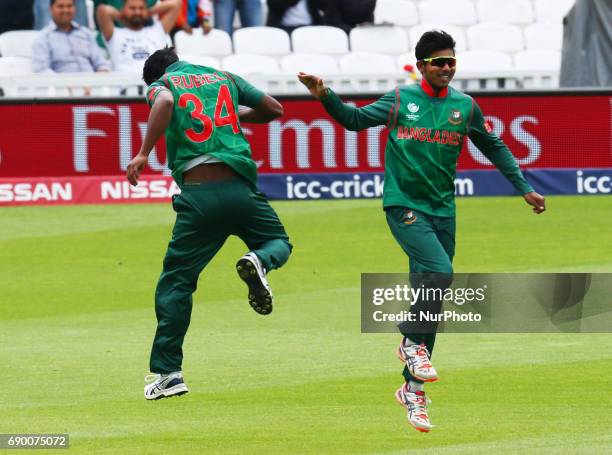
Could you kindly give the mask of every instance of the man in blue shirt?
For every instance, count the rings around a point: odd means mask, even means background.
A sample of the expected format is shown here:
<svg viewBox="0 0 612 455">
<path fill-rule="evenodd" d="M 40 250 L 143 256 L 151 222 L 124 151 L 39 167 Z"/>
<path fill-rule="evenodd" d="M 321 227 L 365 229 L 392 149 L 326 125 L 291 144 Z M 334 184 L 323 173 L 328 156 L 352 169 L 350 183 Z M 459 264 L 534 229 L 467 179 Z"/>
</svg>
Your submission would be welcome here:
<svg viewBox="0 0 612 455">
<path fill-rule="evenodd" d="M 108 71 L 110 67 L 108 62 L 103 56 L 102 51 L 95 41 L 95 37 L 91 31 L 74 22 L 75 10 L 74 0 L 51 0 L 50 10 L 53 21 L 41 31 L 41 34 L 34 43 L 32 55 L 32 70 L 37 73 Z"/>
</svg>

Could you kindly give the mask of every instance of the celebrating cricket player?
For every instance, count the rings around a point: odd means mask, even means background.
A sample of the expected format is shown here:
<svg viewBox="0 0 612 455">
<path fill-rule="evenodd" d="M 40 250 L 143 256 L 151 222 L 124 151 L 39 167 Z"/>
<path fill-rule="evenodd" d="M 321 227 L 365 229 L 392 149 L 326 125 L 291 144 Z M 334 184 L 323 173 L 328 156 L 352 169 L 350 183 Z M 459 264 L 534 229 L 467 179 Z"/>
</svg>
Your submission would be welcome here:
<svg viewBox="0 0 612 455">
<path fill-rule="evenodd" d="M 391 232 L 409 258 L 410 279 L 412 286 L 435 289 L 446 289 L 452 281 L 452 262 L 455 251 L 455 218 L 454 181 L 458 156 L 468 136 L 472 141 L 512 184 L 538 215 L 545 210 L 545 200 L 525 180 L 510 150 L 493 132 L 473 98 L 449 86 L 456 71 L 455 42 L 450 35 L 442 31 L 430 31 L 423 34 L 415 48 L 418 69 L 422 76 L 421 84 L 399 87 L 383 96 L 372 104 L 359 108 L 346 104 L 317 76 L 301 73 L 297 77 L 323 105 L 329 114 L 347 129 L 356 131 L 384 124 L 389 133 L 385 154 L 385 176 L 383 196 L 383 205 Z M 398 356 L 405 365 L 403 375 L 406 382 L 396 391 L 396 398 L 408 411 L 408 421 L 417 431 L 428 432 L 432 428 L 427 409 L 427 401 L 423 388 L 424 382 L 438 381 L 438 374 L 430 361 L 438 323 L 432 323 L 427 327 L 406 321 L 398 326 L 403 337 L 398 350 Z M 440 312 L 442 301 L 421 302 L 412 306 L 411 312 L 427 311 Z"/>
<path fill-rule="evenodd" d="M 150 358 L 150 371 L 154 374 L 145 378 L 150 382 L 144 389 L 145 398 L 151 400 L 188 393 L 182 374 L 183 342 L 190 320 L 193 294 L 200 273 L 222 246 L 230 234 L 236 235 L 245 242 L 250 251 L 237 261 L 236 268 L 239 276 L 247 284 L 249 304 L 260 314 L 269 314 L 273 307 L 273 296 L 266 278 L 266 273 L 283 265 L 289 257 L 292 247 L 282 224 L 264 196 L 256 187 L 256 165 L 251 157 L 251 150 L 240 126 L 241 122 L 266 123 L 282 115 L 284 109 L 275 99 L 263 93 L 236 75 L 208 67 L 194 65 L 179 60 L 173 47 L 155 51 L 144 64 L 143 78 L 149 86 L 146 97 L 151 108 L 147 130 L 141 149 L 127 167 L 127 177 L 131 184 L 136 185 L 150 153 L 158 139 L 165 131 L 168 165 L 181 192 L 172 199 L 176 220 L 155 294 L 155 308 L 158 323 Z M 239 111 L 239 105 L 250 107 Z"/>
</svg>

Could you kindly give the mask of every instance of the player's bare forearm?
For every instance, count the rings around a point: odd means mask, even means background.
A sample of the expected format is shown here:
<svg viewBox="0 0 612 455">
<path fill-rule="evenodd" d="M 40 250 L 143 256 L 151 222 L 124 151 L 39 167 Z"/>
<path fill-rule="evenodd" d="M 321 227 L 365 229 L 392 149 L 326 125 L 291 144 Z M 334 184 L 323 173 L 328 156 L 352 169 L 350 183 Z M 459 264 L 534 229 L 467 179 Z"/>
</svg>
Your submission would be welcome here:
<svg viewBox="0 0 612 455">
<path fill-rule="evenodd" d="M 148 120 L 146 133 L 139 153 L 148 156 L 153 148 L 168 126 L 172 117 L 174 100 L 172 94 L 168 91 L 162 91 L 157 97 L 152 107 Z"/>
<path fill-rule="evenodd" d="M 256 108 L 244 108 L 239 111 L 239 119 L 241 123 L 267 123 L 282 116 L 284 112 L 282 105 L 275 99 L 270 96 L 266 95 Z"/>
<path fill-rule="evenodd" d="M 141 147 L 139 152 L 130 162 L 127 167 L 126 172 L 127 178 L 132 185 L 136 186 L 141 172 L 148 160 L 148 157 L 153 148 L 168 126 L 172 118 L 174 101 L 172 94 L 168 91 L 162 91 L 157 97 L 152 107 L 148 120 L 146 133 Z"/>
</svg>

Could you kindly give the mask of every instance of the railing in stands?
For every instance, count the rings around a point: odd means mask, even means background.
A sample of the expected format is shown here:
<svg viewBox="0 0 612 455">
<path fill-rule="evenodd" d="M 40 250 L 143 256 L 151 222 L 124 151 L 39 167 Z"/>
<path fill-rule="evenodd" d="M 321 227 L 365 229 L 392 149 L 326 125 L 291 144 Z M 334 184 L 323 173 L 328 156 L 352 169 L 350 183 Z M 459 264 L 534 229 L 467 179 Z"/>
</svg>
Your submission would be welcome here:
<svg viewBox="0 0 612 455">
<path fill-rule="evenodd" d="M 101 97 L 136 96 L 144 94 L 146 86 L 138 76 L 118 73 L 98 73 L 88 74 L 67 74 L 0 77 L 0 98 L 55 98 L 78 97 Z M 550 89 L 558 87 L 559 73 L 548 71 L 531 71 L 507 70 L 505 71 L 480 71 L 476 73 L 462 72 L 454 77 L 453 86 L 463 90 L 535 89 Z M 327 84 L 340 94 L 356 93 L 367 94 L 379 94 L 391 90 L 397 85 L 410 84 L 414 82 L 407 73 L 371 74 L 344 74 L 322 75 Z M 273 95 L 300 95 L 307 94 L 306 89 L 302 86 L 294 75 L 272 74 L 251 74 L 245 78 L 264 91 Z"/>
</svg>

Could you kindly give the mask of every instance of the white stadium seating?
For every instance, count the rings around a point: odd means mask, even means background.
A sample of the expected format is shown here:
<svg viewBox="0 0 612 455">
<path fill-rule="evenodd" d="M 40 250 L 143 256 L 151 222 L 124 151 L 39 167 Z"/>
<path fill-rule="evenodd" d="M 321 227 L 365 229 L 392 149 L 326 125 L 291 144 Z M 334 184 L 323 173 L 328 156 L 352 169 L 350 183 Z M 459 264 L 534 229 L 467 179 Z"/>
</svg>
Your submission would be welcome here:
<svg viewBox="0 0 612 455">
<path fill-rule="evenodd" d="M 0 34 L 0 55 L 4 57 L 20 57 L 31 58 L 32 54 L 32 45 L 40 33 L 39 31 L 29 30 L 19 30 L 15 31 L 11 31 Z"/>
<path fill-rule="evenodd" d="M 535 0 L 535 15 L 537 20 L 541 22 L 546 22 L 561 23 L 563 19 L 574 5 L 575 0 Z"/>
<path fill-rule="evenodd" d="M 348 35 L 340 28 L 328 26 L 307 26 L 298 28 L 292 32 L 291 37 L 293 52 L 300 53 L 310 53 L 334 55 L 343 55 L 349 53 L 349 46 Z"/>
<path fill-rule="evenodd" d="M 473 1 L 463 0 L 450 1 L 438 0 L 426 0 L 419 3 L 419 10 L 421 23 L 437 23 L 466 26 L 477 23 L 477 16 Z"/>
<path fill-rule="evenodd" d="M 386 0 L 377 5 L 374 16 L 375 23 L 379 24 L 383 23 L 392 24 L 404 27 L 416 25 L 419 21 L 419 19 L 416 6 L 411 2 L 404 0 Z"/>
<path fill-rule="evenodd" d="M 23 75 L 32 74 L 32 64 L 30 58 L 18 57 L 0 57 L 0 77 L 5 76 L 18 76 Z"/>
<path fill-rule="evenodd" d="M 526 45 L 527 49 L 547 49 L 560 51 L 562 47 L 563 33 L 563 26 L 559 23 L 538 23 L 525 27 L 525 33 Z"/>
<path fill-rule="evenodd" d="M 472 26 L 467 30 L 468 46 L 469 50 L 487 50 L 509 52 L 516 52 L 524 49 L 524 41 L 521 28 L 513 25 L 494 23 L 483 23 Z"/>
<path fill-rule="evenodd" d="M 416 65 L 416 58 L 413 52 L 407 52 L 409 53 L 400 54 L 396 59 L 396 63 L 398 70 L 403 71 L 406 65 L 413 65 L 414 71 L 418 72 Z"/>
<path fill-rule="evenodd" d="M 507 53 L 488 50 L 481 50 L 477 51 L 468 51 L 457 55 L 457 73 L 462 71 L 469 72 L 491 71 L 500 70 L 509 70 L 513 69 L 512 59 Z"/>
<path fill-rule="evenodd" d="M 193 64 L 198 65 L 206 66 L 216 68 L 221 68 L 221 64 L 219 59 L 214 57 L 198 54 L 186 54 L 180 53 L 179 58 Z"/>
<path fill-rule="evenodd" d="M 355 52 L 340 58 L 340 68 L 343 73 L 354 73 L 361 74 L 370 73 L 374 74 L 379 73 L 390 73 L 399 72 L 393 58 L 387 55 L 372 53 Z"/>
<path fill-rule="evenodd" d="M 339 67 L 335 59 L 327 55 L 317 54 L 308 54 L 294 53 L 282 58 L 281 63 L 281 69 L 283 73 L 296 75 L 300 71 L 312 74 L 339 74 Z"/>
<path fill-rule="evenodd" d="M 276 59 L 270 56 L 247 54 L 235 54 L 224 58 L 221 65 L 223 69 L 240 75 L 257 74 L 257 73 L 266 74 L 278 74 L 280 71 L 279 65 Z"/>
<path fill-rule="evenodd" d="M 467 49 L 467 40 L 463 27 L 452 25 L 428 24 L 421 24 L 410 29 L 410 41 L 414 48 L 422 35 L 426 32 L 432 30 L 442 30 L 450 34 L 456 42 L 456 46 L 455 48 L 457 52 L 461 52 Z"/>
<path fill-rule="evenodd" d="M 477 10 L 480 22 L 499 22 L 513 24 L 526 24 L 534 22 L 534 15 L 532 2 L 528 0 L 478 0 L 477 6 Z"/>
<path fill-rule="evenodd" d="M 175 43 L 178 54 L 185 53 L 199 55 L 205 55 L 219 57 L 223 57 L 232 54 L 232 41 L 230 35 L 223 31 L 215 29 L 204 35 L 200 29 L 195 29 L 191 35 L 183 31 L 178 31 L 175 36 Z"/>
<path fill-rule="evenodd" d="M 235 31 L 233 35 L 234 46 L 234 50 L 236 54 L 244 53 L 283 56 L 291 53 L 289 35 L 282 29 L 270 27 L 247 27 Z"/>
<path fill-rule="evenodd" d="M 408 43 L 408 38 L 405 32 L 402 28 L 394 26 L 375 26 L 371 27 L 357 27 L 351 30 L 349 37 L 351 50 L 353 52 L 379 53 L 384 54 L 397 54 L 407 52 L 409 48 Z"/>
<path fill-rule="evenodd" d="M 517 53 L 514 57 L 515 68 L 520 70 L 529 71 L 538 71 L 542 70 L 547 71 L 559 71 L 561 64 L 561 55 L 560 51 L 541 49 L 531 49 Z"/>
</svg>

